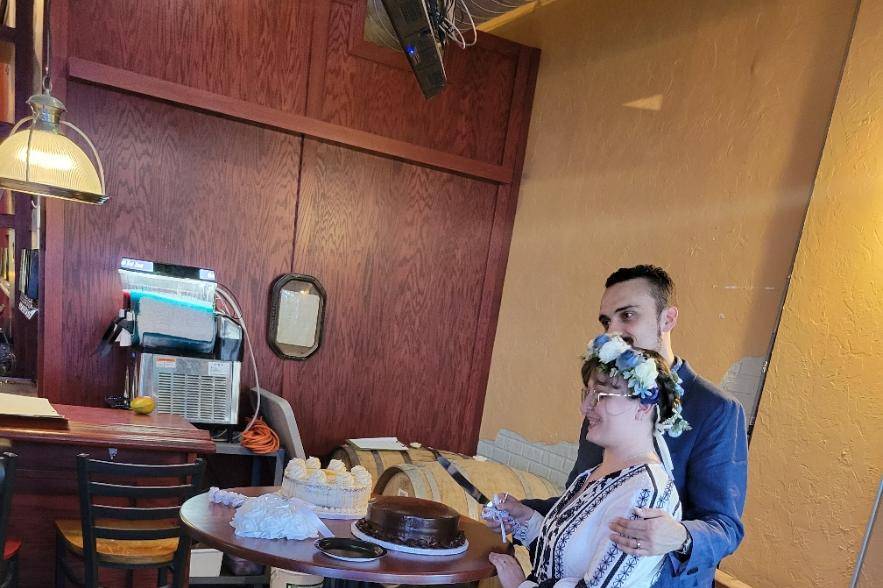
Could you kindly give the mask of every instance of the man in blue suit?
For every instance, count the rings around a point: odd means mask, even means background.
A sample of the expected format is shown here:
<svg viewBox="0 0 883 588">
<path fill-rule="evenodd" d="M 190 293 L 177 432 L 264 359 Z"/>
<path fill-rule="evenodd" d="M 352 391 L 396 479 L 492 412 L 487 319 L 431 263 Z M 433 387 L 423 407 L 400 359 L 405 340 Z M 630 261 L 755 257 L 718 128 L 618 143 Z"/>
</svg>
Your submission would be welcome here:
<svg viewBox="0 0 883 588">
<path fill-rule="evenodd" d="M 654 587 L 712 587 L 715 569 L 721 559 L 735 551 L 745 533 L 741 521 L 747 485 L 747 442 L 744 411 L 739 402 L 696 374 L 687 362 L 673 355 L 670 333 L 677 324 L 678 310 L 672 303 L 673 281 L 662 268 L 646 265 L 618 269 L 608 278 L 600 307 L 599 321 L 606 332 L 617 332 L 634 345 L 659 352 L 681 378 L 684 391 L 683 415 L 692 428 L 676 438 L 665 436 L 672 460 L 675 482 L 683 505 L 683 521 L 677 521 L 663 511 L 639 508 L 637 520 L 618 519 L 611 525 L 612 539 L 623 551 L 636 555 L 666 555 L 661 575 Z M 578 457 L 568 480 L 568 486 L 577 475 L 601 462 L 602 449 L 586 441 L 588 422 L 584 420 L 580 435 Z M 547 513 L 556 499 L 544 501 L 525 500 L 525 504 L 543 514 Z"/>
</svg>

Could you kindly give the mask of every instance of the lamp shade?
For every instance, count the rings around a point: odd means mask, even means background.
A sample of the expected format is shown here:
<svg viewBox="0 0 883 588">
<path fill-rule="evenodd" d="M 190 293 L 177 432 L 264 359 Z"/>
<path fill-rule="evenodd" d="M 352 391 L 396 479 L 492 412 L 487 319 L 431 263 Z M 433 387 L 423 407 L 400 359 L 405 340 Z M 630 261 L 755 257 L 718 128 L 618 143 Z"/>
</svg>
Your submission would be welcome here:
<svg viewBox="0 0 883 588">
<path fill-rule="evenodd" d="M 29 102 L 34 110 L 34 116 L 20 121 L 13 129 L 13 133 L 0 144 L 0 187 L 35 195 L 53 197 L 85 203 L 102 204 L 108 199 L 100 173 L 101 165 L 96 152 L 87 137 L 73 125 L 59 120 L 65 106 L 48 94 L 33 96 Z M 70 139 L 59 132 L 62 124 L 78 131 L 92 149 L 99 166 L 98 170 L 84 151 Z M 16 131 L 25 122 L 32 123 L 26 128 Z"/>
</svg>

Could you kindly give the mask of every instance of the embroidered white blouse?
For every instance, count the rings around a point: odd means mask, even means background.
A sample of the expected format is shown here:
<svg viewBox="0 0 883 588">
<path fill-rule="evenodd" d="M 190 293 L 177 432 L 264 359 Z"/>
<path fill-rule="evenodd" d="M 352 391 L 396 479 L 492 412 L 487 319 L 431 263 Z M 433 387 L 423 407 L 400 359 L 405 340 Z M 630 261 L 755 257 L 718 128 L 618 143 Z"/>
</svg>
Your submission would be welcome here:
<svg viewBox="0 0 883 588">
<path fill-rule="evenodd" d="M 536 512 L 519 538 L 526 546 L 538 538 L 532 557 L 533 569 L 528 579 L 519 588 L 541 587 L 546 588 L 649 588 L 660 571 L 664 556 L 635 556 L 624 553 L 610 539 L 609 522 L 618 517 L 636 519 L 634 508 L 662 508 L 680 521 L 681 504 L 672 478 L 661 464 L 642 464 L 628 467 L 591 483 L 581 491 L 586 479 L 594 469 L 579 475 L 544 518 Z"/>
</svg>

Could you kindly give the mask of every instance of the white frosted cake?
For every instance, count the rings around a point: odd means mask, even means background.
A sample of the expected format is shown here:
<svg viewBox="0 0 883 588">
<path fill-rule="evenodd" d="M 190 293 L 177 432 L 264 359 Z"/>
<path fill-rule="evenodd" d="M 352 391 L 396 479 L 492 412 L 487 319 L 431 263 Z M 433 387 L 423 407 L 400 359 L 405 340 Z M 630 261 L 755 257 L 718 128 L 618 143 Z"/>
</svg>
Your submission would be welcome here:
<svg viewBox="0 0 883 588">
<path fill-rule="evenodd" d="M 331 460 L 327 469 L 321 469 L 319 460 L 313 456 L 306 460 L 299 458 L 291 459 L 286 468 L 281 491 L 282 496 L 299 498 L 317 506 L 320 511 L 341 515 L 364 516 L 372 488 L 372 476 L 363 466 L 354 466 L 349 472 L 341 460 Z"/>
</svg>

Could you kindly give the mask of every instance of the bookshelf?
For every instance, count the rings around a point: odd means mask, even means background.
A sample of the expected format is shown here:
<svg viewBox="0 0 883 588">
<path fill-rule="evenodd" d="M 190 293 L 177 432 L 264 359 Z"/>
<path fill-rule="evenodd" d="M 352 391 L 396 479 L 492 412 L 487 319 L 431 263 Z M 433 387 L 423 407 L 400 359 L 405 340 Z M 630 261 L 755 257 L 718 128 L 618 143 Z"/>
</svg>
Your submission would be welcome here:
<svg viewBox="0 0 883 588">
<path fill-rule="evenodd" d="M 1 375 L 35 380 L 38 346 L 39 314 L 27 317 L 19 309 L 23 296 L 24 281 L 31 271 L 22 272 L 31 256 L 28 250 L 41 247 L 31 232 L 33 209 L 30 196 L 0 189 L 0 312 L 0 327 L 11 342 L 16 361 L 12 371 Z M 35 43 L 34 16 L 35 10 L 42 12 L 43 0 L 0 0 L 0 140 L 6 138 L 16 121 L 31 114 L 26 101 L 34 91 L 39 78 L 39 66 L 35 60 Z"/>
</svg>

